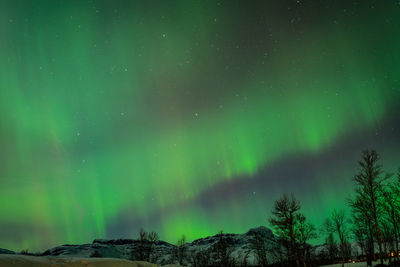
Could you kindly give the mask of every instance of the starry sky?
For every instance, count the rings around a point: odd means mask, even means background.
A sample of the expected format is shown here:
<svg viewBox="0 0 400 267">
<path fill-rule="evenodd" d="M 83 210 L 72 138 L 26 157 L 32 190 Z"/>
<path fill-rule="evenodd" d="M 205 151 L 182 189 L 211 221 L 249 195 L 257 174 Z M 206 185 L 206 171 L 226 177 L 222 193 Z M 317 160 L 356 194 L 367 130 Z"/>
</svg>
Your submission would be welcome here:
<svg viewBox="0 0 400 267">
<path fill-rule="evenodd" d="M 386 171 L 393 171 L 400 166 L 400 1 L 304 0 L 244 1 L 123 1 L 0 0 L 0 248 L 39 250 L 66 243 L 85 243 L 97 238 L 135 238 L 140 227 L 159 232 L 161 238 L 173 243 L 184 233 L 189 240 L 213 234 L 220 230 L 239 233 L 260 225 L 266 225 L 273 201 L 285 193 L 293 192 L 302 203 L 305 215 L 318 226 L 333 208 L 342 207 L 352 188 L 352 177 L 363 149 L 376 149 L 380 154 Z"/>
</svg>

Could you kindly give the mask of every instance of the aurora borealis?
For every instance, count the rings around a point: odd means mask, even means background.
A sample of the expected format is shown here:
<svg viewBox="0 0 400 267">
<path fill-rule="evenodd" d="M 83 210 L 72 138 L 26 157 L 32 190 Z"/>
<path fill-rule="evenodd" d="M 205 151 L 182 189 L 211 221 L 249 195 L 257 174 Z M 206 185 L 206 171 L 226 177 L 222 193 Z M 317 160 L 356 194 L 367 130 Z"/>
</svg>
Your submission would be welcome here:
<svg viewBox="0 0 400 267">
<path fill-rule="evenodd" d="M 352 179 L 362 149 L 373 148 L 380 152 L 385 170 L 393 172 L 400 164 L 400 1 L 285 1 L 108 1 L 0 0 L 0 247 L 18 250 L 24 249 L 39 250 L 64 243 L 85 243 L 97 238 L 133 238 L 140 227 L 159 232 L 161 238 L 174 243 L 184 233 L 190 240 L 223 230 L 229 232 L 245 232 L 251 227 L 265 225 L 274 200 L 282 194 L 293 192 L 301 200 L 304 212 L 317 226 L 333 208 L 342 206 L 352 187 Z"/>
</svg>

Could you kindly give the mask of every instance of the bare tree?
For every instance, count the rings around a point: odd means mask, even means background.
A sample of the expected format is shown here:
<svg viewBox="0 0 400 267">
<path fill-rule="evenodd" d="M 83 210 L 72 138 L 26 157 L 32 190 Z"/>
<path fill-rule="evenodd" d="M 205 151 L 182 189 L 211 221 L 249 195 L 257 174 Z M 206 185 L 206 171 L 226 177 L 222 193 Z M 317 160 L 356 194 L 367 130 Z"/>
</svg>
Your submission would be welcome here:
<svg viewBox="0 0 400 267">
<path fill-rule="evenodd" d="M 180 265 L 183 265 L 183 263 L 186 258 L 186 239 L 185 235 L 181 235 L 183 236 L 178 240 L 176 248 L 176 253 L 175 251 L 176 257 Z"/>
<path fill-rule="evenodd" d="M 345 211 L 343 210 L 334 210 L 331 215 L 325 222 L 325 226 L 328 233 L 336 234 L 339 239 L 341 252 L 342 260 L 342 265 L 343 267 L 346 260 L 347 260 L 346 245 L 348 235 L 348 231 L 346 227 Z"/>
<path fill-rule="evenodd" d="M 299 211 L 301 207 L 299 201 L 295 198 L 293 194 L 289 197 L 285 194 L 279 199 L 275 201 L 273 210 L 272 211 L 272 215 L 269 220 L 270 225 L 274 228 L 275 233 L 286 248 L 287 254 L 287 259 L 290 265 L 296 262 L 296 266 L 300 266 L 299 261 L 296 255 L 296 248 L 295 250 L 296 242 L 296 220 L 298 217 Z"/>
<path fill-rule="evenodd" d="M 386 213 L 387 217 L 387 221 L 391 224 L 391 229 L 390 233 L 392 238 L 393 238 L 393 242 L 391 242 L 394 246 L 392 251 L 399 251 L 399 245 L 398 247 L 399 237 L 399 227 L 398 222 L 400 206 L 399 205 L 399 193 L 397 189 L 398 188 L 396 184 L 390 184 L 388 189 L 384 190 L 383 195 L 385 200 L 384 205 L 384 209 Z M 385 234 L 385 239 L 388 239 L 389 229 L 386 225 Z M 398 253 L 395 253 L 395 258 L 398 259 Z"/>
<path fill-rule="evenodd" d="M 142 228 L 139 233 L 139 237 L 136 241 L 134 247 L 132 248 L 131 255 L 131 259 L 134 260 L 138 260 L 151 262 L 155 262 L 156 260 L 155 255 L 153 255 L 155 244 L 159 239 L 158 234 L 155 232 L 147 232 Z"/>
<path fill-rule="evenodd" d="M 357 197 L 366 204 L 369 208 L 369 212 L 372 219 L 372 223 L 374 227 L 375 236 L 378 243 L 379 251 L 379 256 L 382 265 L 383 261 L 382 236 L 381 231 L 378 219 L 382 212 L 382 208 L 381 203 L 383 197 L 382 194 L 384 183 L 390 176 L 384 176 L 383 173 L 382 166 L 378 164 L 379 158 L 378 153 L 374 150 L 367 150 L 363 152 L 362 159 L 359 163 L 360 168 L 358 172 L 353 179 L 356 185 L 355 192 Z"/>
<path fill-rule="evenodd" d="M 230 267 L 235 265 L 234 259 L 231 257 L 232 251 L 232 250 L 229 245 L 229 241 L 227 237 L 226 238 L 222 231 L 220 231 L 217 235 L 218 239 L 217 241 L 214 245 L 215 257 L 216 264 L 219 266 L 226 267 Z"/>
<path fill-rule="evenodd" d="M 392 226 L 390 222 L 384 218 L 380 224 L 381 224 L 382 232 L 382 237 L 384 254 L 387 259 L 388 257 L 390 262 L 391 260 L 390 252 L 392 252 L 394 251 L 395 244 L 394 243 L 394 232 Z"/>
<path fill-rule="evenodd" d="M 372 266 L 371 265 L 372 260 L 375 260 L 374 245 L 374 239 L 375 233 L 374 235 L 373 219 L 371 213 L 370 208 L 367 203 L 363 200 L 362 196 L 357 196 L 353 199 L 347 200 L 352 210 L 353 223 L 354 227 L 359 229 L 364 237 L 366 237 L 366 244 L 365 248 L 367 253 L 367 262 L 368 266 Z M 359 237 L 362 234 L 359 232 Z"/>
<path fill-rule="evenodd" d="M 326 239 L 325 238 L 327 252 L 329 260 L 332 261 L 333 261 L 337 258 L 338 252 L 338 247 L 334 238 L 334 237 L 333 233 L 329 233 Z"/>
<path fill-rule="evenodd" d="M 361 251 L 361 255 L 365 255 L 368 254 L 367 246 L 368 238 L 368 232 L 363 221 L 357 220 L 352 222 L 353 226 L 351 230 L 354 238 L 354 240 L 358 246 L 359 246 Z"/>
<path fill-rule="evenodd" d="M 304 266 L 307 266 L 307 261 L 310 265 L 310 253 L 311 247 L 308 243 L 308 241 L 317 237 L 316 233 L 316 229 L 314 225 L 308 222 L 303 214 L 297 214 L 296 223 L 296 244 L 298 248 L 297 250 L 299 256 L 302 260 Z"/>
</svg>

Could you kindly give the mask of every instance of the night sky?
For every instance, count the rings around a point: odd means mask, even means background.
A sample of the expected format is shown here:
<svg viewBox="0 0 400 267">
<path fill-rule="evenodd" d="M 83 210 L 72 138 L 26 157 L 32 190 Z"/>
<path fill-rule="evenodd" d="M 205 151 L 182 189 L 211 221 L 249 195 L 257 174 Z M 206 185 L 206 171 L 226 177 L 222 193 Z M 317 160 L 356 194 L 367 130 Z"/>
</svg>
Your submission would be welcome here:
<svg viewBox="0 0 400 267">
<path fill-rule="evenodd" d="M 302 203 L 305 215 L 318 226 L 333 209 L 343 206 L 352 189 L 352 178 L 363 149 L 376 149 L 381 155 L 384 168 L 393 173 L 400 165 L 400 1 L 320 1 L 316 0 L 236 1 L 118 1 L 0 0 L 0 248 L 39 250 L 66 243 L 85 243 L 97 238 L 135 238 L 140 227 L 159 232 L 160 238 L 173 243 L 184 233 L 190 241 L 220 231 L 242 233 L 252 227 L 266 225 L 274 201 L 284 193 L 293 192 Z"/>
</svg>

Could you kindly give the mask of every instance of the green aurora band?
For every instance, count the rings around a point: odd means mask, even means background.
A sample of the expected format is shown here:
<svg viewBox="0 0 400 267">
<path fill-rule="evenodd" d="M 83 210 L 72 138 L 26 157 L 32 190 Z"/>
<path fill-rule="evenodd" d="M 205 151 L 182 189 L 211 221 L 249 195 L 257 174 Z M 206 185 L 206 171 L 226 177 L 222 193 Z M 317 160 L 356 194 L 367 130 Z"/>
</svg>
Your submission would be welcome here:
<svg viewBox="0 0 400 267">
<path fill-rule="evenodd" d="M 96 238 L 116 238 L 107 229 L 122 216 L 140 218 L 140 224 L 120 237 L 135 237 L 138 226 L 157 230 L 162 238 L 174 243 L 182 233 L 191 239 L 213 234 L 220 230 L 242 232 L 251 227 L 267 224 L 267 218 L 273 199 L 285 192 L 285 180 L 279 186 L 271 185 L 271 194 L 258 193 L 250 198 L 233 197 L 207 208 L 194 200 L 222 183 L 234 183 L 238 178 L 251 180 L 258 173 L 288 158 L 304 155 L 317 157 L 341 144 L 348 136 L 374 131 L 399 107 L 400 95 L 400 11 L 398 2 L 386 1 L 372 9 L 369 4 L 347 7 L 345 2 L 311 16 L 312 6 L 296 7 L 295 1 L 273 1 L 253 16 L 258 18 L 265 12 L 266 24 L 256 26 L 256 20 L 233 3 L 179 1 L 167 3 L 135 3 L 131 1 L 1 1 L 0 6 L 0 221 L 1 235 L 0 246 L 12 249 L 42 249 L 64 243 L 84 243 Z M 325 173 L 317 172 L 312 187 L 296 193 L 310 219 L 318 225 L 332 208 L 343 205 L 345 196 L 352 188 L 351 178 L 356 169 L 356 156 L 354 161 Z M 389 171 L 399 166 L 399 139 L 392 145 L 377 145 Z M 339 189 L 346 194 L 338 198 Z M 289 2 L 293 9 L 285 9 Z"/>
</svg>

